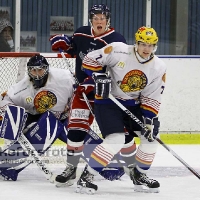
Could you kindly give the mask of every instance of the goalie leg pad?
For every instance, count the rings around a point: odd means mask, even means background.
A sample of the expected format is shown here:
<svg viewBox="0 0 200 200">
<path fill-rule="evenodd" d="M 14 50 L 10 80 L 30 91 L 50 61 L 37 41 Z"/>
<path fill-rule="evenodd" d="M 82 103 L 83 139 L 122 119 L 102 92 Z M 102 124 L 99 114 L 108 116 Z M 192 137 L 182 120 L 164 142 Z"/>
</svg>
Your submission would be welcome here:
<svg viewBox="0 0 200 200">
<path fill-rule="evenodd" d="M 40 118 L 36 124 L 30 128 L 26 134 L 26 137 L 38 152 L 39 153 L 44 153 L 55 141 L 59 136 L 60 138 L 61 132 L 63 135 L 63 132 L 66 133 L 66 130 L 63 124 L 57 119 L 55 117 L 51 112 L 45 112 Z"/>
<path fill-rule="evenodd" d="M 42 154 L 48 150 L 48 149 L 51 145 L 59 136 L 64 131 L 64 125 L 56 119 L 54 115 L 49 112 L 45 112 L 41 117 L 38 122 L 33 125 L 26 133 L 26 136 L 29 141 L 34 147 L 38 153 Z M 3 153 L 1 153 L 0 160 L 0 174 L 7 180 L 12 179 L 10 180 L 16 181 L 18 173 L 24 169 L 25 167 L 29 165 L 32 160 L 30 159 L 26 159 L 28 158 L 28 154 L 22 149 L 21 145 L 17 142 L 15 144 L 10 147 Z"/>
<path fill-rule="evenodd" d="M 10 180 L 10 179 L 14 181 L 16 181 L 18 176 L 18 174 L 15 169 L 9 168 L 11 169 L 8 169 L 0 168 L 0 176 L 2 176 L 4 180 Z"/>
<path fill-rule="evenodd" d="M 8 105 L 5 111 L 1 125 L 0 130 L 0 137 L 3 138 L 10 140 L 17 140 L 17 139 L 21 133 L 24 128 L 27 117 L 27 114 L 25 113 L 25 109 L 21 107 L 12 105 Z"/>
<path fill-rule="evenodd" d="M 0 152 L 0 175 L 6 180 L 10 180 L 16 181 L 17 179 L 18 173 L 22 170 L 19 170 L 25 166 L 25 165 L 29 165 L 31 163 L 27 163 L 26 160 L 28 157 L 27 153 L 22 149 L 20 144 L 16 141 L 15 143 L 6 150 L 4 152 Z M 20 168 L 18 167 L 21 166 Z"/>
<path fill-rule="evenodd" d="M 63 123 L 62 121 L 63 127 L 64 125 L 63 132 L 62 130 L 58 136 L 59 139 L 63 142 L 67 144 L 67 137 L 68 133 L 67 128 L 66 128 L 68 124 L 68 120 L 66 119 Z"/>
<path fill-rule="evenodd" d="M 101 177 L 102 176 L 106 179 L 112 181 L 117 180 L 121 179 L 119 178 L 125 174 L 124 169 L 123 167 L 124 163 L 121 163 L 120 160 L 120 155 L 119 153 L 115 155 L 111 161 L 106 167 L 107 168 L 103 168 L 103 169 L 100 173 Z"/>
</svg>

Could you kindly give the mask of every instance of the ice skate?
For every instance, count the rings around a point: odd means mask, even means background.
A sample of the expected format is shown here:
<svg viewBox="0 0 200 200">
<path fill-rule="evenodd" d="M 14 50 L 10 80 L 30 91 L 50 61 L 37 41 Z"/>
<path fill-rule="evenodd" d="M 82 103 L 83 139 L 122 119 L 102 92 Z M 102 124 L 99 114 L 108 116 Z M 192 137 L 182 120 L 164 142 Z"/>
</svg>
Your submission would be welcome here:
<svg viewBox="0 0 200 200">
<path fill-rule="evenodd" d="M 129 168 L 130 172 L 130 177 L 133 182 L 134 186 L 134 190 L 138 192 L 157 193 L 159 193 L 159 189 L 160 185 L 158 181 L 151 179 L 144 173 L 139 172 L 136 167 L 131 167 Z"/>
<path fill-rule="evenodd" d="M 74 185 L 73 184 L 76 178 L 76 170 L 77 168 L 71 165 L 67 164 L 67 165 L 64 171 L 59 175 L 57 175 L 55 179 L 56 183 L 56 187 L 61 187 Z"/>
<path fill-rule="evenodd" d="M 90 173 L 87 169 L 87 165 L 84 170 L 81 175 L 81 176 L 78 181 L 77 184 L 76 192 L 78 193 L 82 193 L 93 194 L 97 191 L 98 188 L 97 185 L 96 185 L 92 183 L 94 178 L 94 175 Z"/>
</svg>

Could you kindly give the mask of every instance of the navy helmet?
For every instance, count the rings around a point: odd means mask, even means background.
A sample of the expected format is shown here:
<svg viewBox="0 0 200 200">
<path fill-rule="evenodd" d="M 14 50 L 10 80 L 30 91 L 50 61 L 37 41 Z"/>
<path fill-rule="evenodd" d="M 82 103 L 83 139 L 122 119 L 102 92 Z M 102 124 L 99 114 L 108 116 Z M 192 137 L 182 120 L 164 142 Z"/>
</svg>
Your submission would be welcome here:
<svg viewBox="0 0 200 200">
<path fill-rule="evenodd" d="M 111 15 L 109 8 L 105 5 L 104 4 L 100 4 L 98 5 L 93 5 L 89 11 L 89 19 L 91 20 L 94 15 L 97 14 L 103 14 L 105 15 L 107 20 L 109 20 Z"/>
<path fill-rule="evenodd" d="M 106 18 L 107 22 L 107 26 L 106 29 L 110 27 L 110 22 L 111 14 L 110 10 L 106 5 L 102 4 L 97 4 L 99 5 L 93 5 L 89 11 L 88 15 L 89 19 L 89 21 L 92 27 L 92 19 L 94 15 L 99 14 L 104 14 Z"/>
<path fill-rule="evenodd" d="M 33 83 L 35 88 L 39 88 L 43 87 L 46 83 L 48 77 L 49 69 L 49 65 L 47 61 L 43 56 L 39 55 L 34 55 L 36 56 L 31 57 L 28 62 L 27 64 L 27 68 L 28 74 L 30 78 L 30 79 Z M 43 70 L 43 73 L 37 73 L 41 70 Z"/>
</svg>

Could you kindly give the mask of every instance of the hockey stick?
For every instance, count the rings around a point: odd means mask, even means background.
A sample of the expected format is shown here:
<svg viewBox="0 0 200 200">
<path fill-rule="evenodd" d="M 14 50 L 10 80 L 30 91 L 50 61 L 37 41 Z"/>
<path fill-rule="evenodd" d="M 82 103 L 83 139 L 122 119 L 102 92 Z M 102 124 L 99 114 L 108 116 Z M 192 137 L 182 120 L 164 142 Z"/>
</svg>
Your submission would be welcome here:
<svg viewBox="0 0 200 200">
<path fill-rule="evenodd" d="M 134 121 L 139 125 L 146 131 L 148 130 L 147 126 L 142 122 L 134 115 L 124 106 L 111 94 L 109 94 L 109 98 L 118 106 Z M 190 166 L 179 156 L 170 148 L 161 140 L 159 138 L 155 137 L 156 142 L 157 141 L 177 159 L 190 171 L 198 178 L 200 179 L 200 174 L 197 172 Z M 138 135 L 138 136 L 142 136 L 140 135 L 142 134 Z"/>
<path fill-rule="evenodd" d="M 44 174 L 47 180 L 48 180 L 52 183 L 54 183 L 55 177 L 55 175 L 47 168 L 46 164 L 42 161 L 40 156 L 33 146 L 32 145 L 24 135 L 23 133 L 22 133 L 17 140 L 22 147 L 24 151 L 26 151 L 29 156 L 31 157 L 32 161 L 30 159 L 30 164 L 34 161 L 42 172 L 44 172 Z M 13 142 L 12 142 L 8 145 L 6 145 L 6 148 L 2 149 L 1 153 L 5 152 L 9 147 L 13 145 L 16 141 L 15 141 Z M 0 164 L 4 163 L 4 161 L 2 162 L 0 162 Z M 24 166 L 26 166 L 25 164 Z"/>
<path fill-rule="evenodd" d="M 53 183 L 55 179 L 55 175 L 48 169 L 46 165 L 41 159 L 40 155 L 38 153 L 29 141 L 22 132 L 20 136 L 19 135 L 18 141 L 24 150 L 27 151 L 29 156 L 31 156 L 31 157 L 35 162 L 41 171 L 45 173 L 44 174 L 47 180 L 48 180 L 52 183 Z"/>
<path fill-rule="evenodd" d="M 66 57 L 65 56 L 65 55 L 62 49 L 59 49 L 60 52 L 62 57 L 65 61 L 67 65 L 67 67 L 70 72 L 73 76 L 74 79 L 77 86 L 80 85 L 80 84 L 77 78 L 73 72 L 71 70 L 70 65 Z M 83 91 L 82 93 L 83 97 L 89 109 L 90 110 L 92 115 L 94 116 L 94 112 L 92 106 L 91 106 L 87 97 L 85 93 Z"/>
</svg>

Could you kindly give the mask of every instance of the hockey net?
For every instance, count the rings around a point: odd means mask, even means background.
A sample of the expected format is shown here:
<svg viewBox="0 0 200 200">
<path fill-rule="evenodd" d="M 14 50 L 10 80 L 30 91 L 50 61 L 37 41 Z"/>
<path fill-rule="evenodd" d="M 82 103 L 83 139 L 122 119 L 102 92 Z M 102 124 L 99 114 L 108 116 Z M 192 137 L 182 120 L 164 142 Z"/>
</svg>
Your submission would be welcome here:
<svg viewBox="0 0 200 200">
<path fill-rule="evenodd" d="M 31 57 L 37 54 L 40 55 L 44 56 L 46 58 L 50 68 L 52 67 L 55 68 L 60 68 L 68 70 L 68 67 L 66 62 L 59 53 L 47 53 L 27 52 L 23 52 L 17 53 L 11 52 L 7 53 L 0 53 L 0 92 L 2 93 L 8 90 L 9 87 L 15 83 L 19 81 L 25 76 L 27 75 L 27 68 L 26 66 L 29 59 Z M 65 162 L 66 158 L 66 155 L 64 152 L 66 152 L 66 144 L 62 143 L 60 140 L 56 140 L 55 144 L 46 153 L 43 158 L 48 163 L 61 163 Z M 71 58 L 68 54 L 65 54 L 68 64 L 70 65 L 71 71 L 75 72 L 75 58 Z M 94 121 L 91 128 L 97 133 L 99 133 L 99 129 L 97 123 Z M 0 146 L 2 146 L 4 142 L 3 139 L 0 139 Z M 62 153 L 62 155 L 59 153 L 62 152 Z"/>
</svg>

